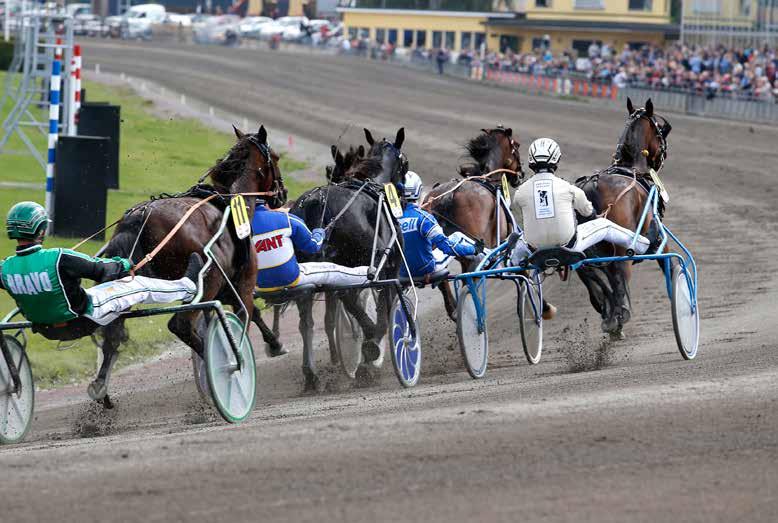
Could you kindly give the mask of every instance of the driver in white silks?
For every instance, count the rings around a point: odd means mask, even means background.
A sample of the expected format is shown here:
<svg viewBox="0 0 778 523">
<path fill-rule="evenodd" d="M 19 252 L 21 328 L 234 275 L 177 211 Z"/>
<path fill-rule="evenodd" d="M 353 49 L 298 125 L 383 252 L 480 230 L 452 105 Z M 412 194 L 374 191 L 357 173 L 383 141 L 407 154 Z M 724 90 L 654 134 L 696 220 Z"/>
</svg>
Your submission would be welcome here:
<svg viewBox="0 0 778 523">
<path fill-rule="evenodd" d="M 539 138 L 530 145 L 528 165 L 536 174 L 523 183 L 516 192 L 513 201 L 514 210 L 519 207 L 523 216 L 524 238 L 518 241 L 511 255 L 511 263 L 516 266 L 536 249 L 564 247 L 581 252 L 602 241 L 630 248 L 635 233 L 605 218 L 596 217 L 593 205 L 582 190 L 555 175 L 561 155 L 560 146 L 551 138 Z M 645 254 L 651 242 L 643 236 L 638 234 L 634 249 L 637 254 Z M 576 226 L 575 209 L 581 216 L 594 218 Z"/>
<path fill-rule="evenodd" d="M 295 254 L 295 249 L 311 254 L 318 253 L 322 248 L 325 236 L 325 229 L 317 228 L 310 231 L 304 221 L 295 215 L 269 209 L 262 200 L 258 200 L 252 223 L 252 242 L 254 246 L 258 268 L 257 279 L 257 286 L 260 291 L 268 292 L 306 284 L 341 286 L 367 283 L 368 266 L 348 267 L 328 262 L 316 262 L 298 263 Z"/>
</svg>

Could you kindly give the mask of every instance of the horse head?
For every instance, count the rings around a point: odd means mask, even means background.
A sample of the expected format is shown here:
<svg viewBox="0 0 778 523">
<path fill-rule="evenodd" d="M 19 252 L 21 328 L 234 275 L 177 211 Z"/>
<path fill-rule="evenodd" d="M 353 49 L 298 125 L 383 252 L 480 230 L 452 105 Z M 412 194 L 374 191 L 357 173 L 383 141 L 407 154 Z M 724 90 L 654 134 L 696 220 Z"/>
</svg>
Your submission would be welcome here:
<svg viewBox="0 0 778 523">
<path fill-rule="evenodd" d="M 613 157 L 615 165 L 636 169 L 642 172 L 646 172 L 650 169 L 659 170 L 662 166 L 667 154 L 667 139 L 672 127 L 664 117 L 655 114 L 652 100 L 648 99 L 644 107 L 636 109 L 628 97 L 627 102 L 628 116 Z"/>
<path fill-rule="evenodd" d="M 369 130 L 365 128 L 364 130 L 367 141 L 370 147 L 367 153 L 367 159 L 373 159 L 379 161 L 382 167 L 381 172 L 376 176 L 372 178 L 378 183 L 389 183 L 400 184 L 404 182 L 405 175 L 408 170 L 408 161 L 401 148 L 405 138 L 404 128 L 400 128 L 397 132 L 394 142 L 390 142 L 384 138 L 380 141 L 374 140 Z"/>
<path fill-rule="evenodd" d="M 465 148 L 476 164 L 460 167 L 460 175 L 468 176 L 484 175 L 502 169 L 511 171 L 505 175 L 511 186 L 518 187 L 524 175 L 519 149 L 520 144 L 513 139 L 512 129 L 500 126 L 490 129 L 482 129 L 482 133 L 466 143 Z"/>
<path fill-rule="evenodd" d="M 284 185 L 281 171 L 278 165 L 279 155 L 272 149 L 267 140 L 267 132 L 262 125 L 256 133 L 245 133 L 233 126 L 237 141 L 225 158 L 210 170 L 210 176 L 216 187 L 230 193 L 246 193 L 271 192 L 275 194 L 264 199 L 273 209 L 281 206 L 287 201 L 287 190 Z"/>
<path fill-rule="evenodd" d="M 326 167 L 326 174 L 328 181 L 335 183 L 342 181 L 346 178 L 346 173 L 360 160 L 365 157 L 365 151 L 364 146 L 360 145 L 356 148 L 351 146 L 344 156 L 336 145 L 331 145 L 331 151 L 332 157 L 335 163 Z"/>
</svg>

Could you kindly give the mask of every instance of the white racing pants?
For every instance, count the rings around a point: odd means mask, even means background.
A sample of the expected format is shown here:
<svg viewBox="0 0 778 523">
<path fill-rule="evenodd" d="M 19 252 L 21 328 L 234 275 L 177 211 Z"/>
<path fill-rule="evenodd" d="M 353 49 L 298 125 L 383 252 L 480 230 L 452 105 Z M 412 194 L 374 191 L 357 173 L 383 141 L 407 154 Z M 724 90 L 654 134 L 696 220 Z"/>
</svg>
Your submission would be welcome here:
<svg viewBox="0 0 778 523">
<path fill-rule="evenodd" d="M 169 303 L 181 300 L 188 300 L 193 298 L 197 292 L 196 284 L 186 277 L 176 280 L 168 280 L 137 276 L 103 283 L 85 290 L 92 303 L 93 311 L 85 316 L 101 325 L 107 325 L 118 317 L 120 313 L 138 304 Z"/>
<path fill-rule="evenodd" d="M 604 241 L 627 248 L 630 246 L 635 233 L 605 218 L 597 218 L 577 226 L 576 241 L 571 249 L 582 252 L 598 243 Z M 515 266 L 531 255 L 532 251 L 524 240 L 520 238 L 511 254 L 511 264 Z M 644 254 L 650 245 L 649 240 L 642 235 L 638 235 L 635 247 L 636 254 Z"/>
<path fill-rule="evenodd" d="M 348 285 L 363 284 L 367 282 L 368 266 L 352 267 L 348 267 L 328 262 L 310 262 L 299 264 L 300 275 L 296 285 L 309 284 L 313 284 L 321 286 L 344 286 Z"/>
</svg>

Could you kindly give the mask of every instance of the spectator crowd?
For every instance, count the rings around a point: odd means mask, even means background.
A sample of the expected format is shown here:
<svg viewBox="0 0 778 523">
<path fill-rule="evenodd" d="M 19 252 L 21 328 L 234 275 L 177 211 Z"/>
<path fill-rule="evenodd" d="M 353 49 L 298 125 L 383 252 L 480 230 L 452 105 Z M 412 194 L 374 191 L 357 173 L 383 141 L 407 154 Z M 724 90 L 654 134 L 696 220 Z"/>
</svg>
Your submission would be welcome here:
<svg viewBox="0 0 778 523">
<path fill-rule="evenodd" d="M 509 50 L 504 53 L 488 52 L 485 60 L 488 68 L 539 75 L 581 77 L 597 82 L 612 83 L 621 88 L 626 86 L 693 92 L 712 98 L 718 96 L 732 96 L 778 102 L 778 52 L 772 47 L 729 48 L 722 45 L 714 46 L 683 46 L 677 43 L 664 47 L 646 45 L 636 50 L 626 45 L 620 50 L 611 45 L 592 43 L 582 57 L 576 51 L 552 52 L 551 48 L 538 49 L 531 53 L 516 53 Z M 477 60 L 475 56 L 465 54 L 459 61 Z"/>
</svg>

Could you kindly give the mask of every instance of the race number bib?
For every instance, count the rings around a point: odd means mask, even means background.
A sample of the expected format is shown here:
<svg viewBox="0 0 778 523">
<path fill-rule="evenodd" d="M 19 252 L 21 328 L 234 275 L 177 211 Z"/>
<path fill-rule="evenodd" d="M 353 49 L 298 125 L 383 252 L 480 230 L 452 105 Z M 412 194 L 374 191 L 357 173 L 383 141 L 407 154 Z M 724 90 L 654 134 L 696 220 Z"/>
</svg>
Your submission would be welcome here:
<svg viewBox="0 0 778 523">
<path fill-rule="evenodd" d="M 386 183 L 388 184 L 384 184 L 384 189 L 391 212 L 394 217 L 398 219 L 403 216 L 403 212 L 399 197 L 395 186 L 391 183 Z"/>
<path fill-rule="evenodd" d="M 240 194 L 232 198 L 230 202 L 231 213 L 234 226 L 235 226 L 236 234 L 239 239 L 244 239 L 250 236 L 251 232 L 251 224 L 248 217 L 247 208 L 244 199 Z"/>
<path fill-rule="evenodd" d="M 510 191 L 506 176 L 504 173 L 501 180 L 503 196 L 507 202 L 510 202 Z"/>
<path fill-rule="evenodd" d="M 660 195 L 663 201 L 667 204 L 669 204 L 669 194 L 664 186 L 657 173 L 654 169 L 650 169 L 649 173 L 654 183 L 657 187 L 660 192 Z"/>
<path fill-rule="evenodd" d="M 555 211 L 553 195 L 553 180 L 538 180 L 533 183 L 533 189 L 535 209 L 535 215 L 536 219 L 545 219 L 555 217 Z"/>
</svg>

